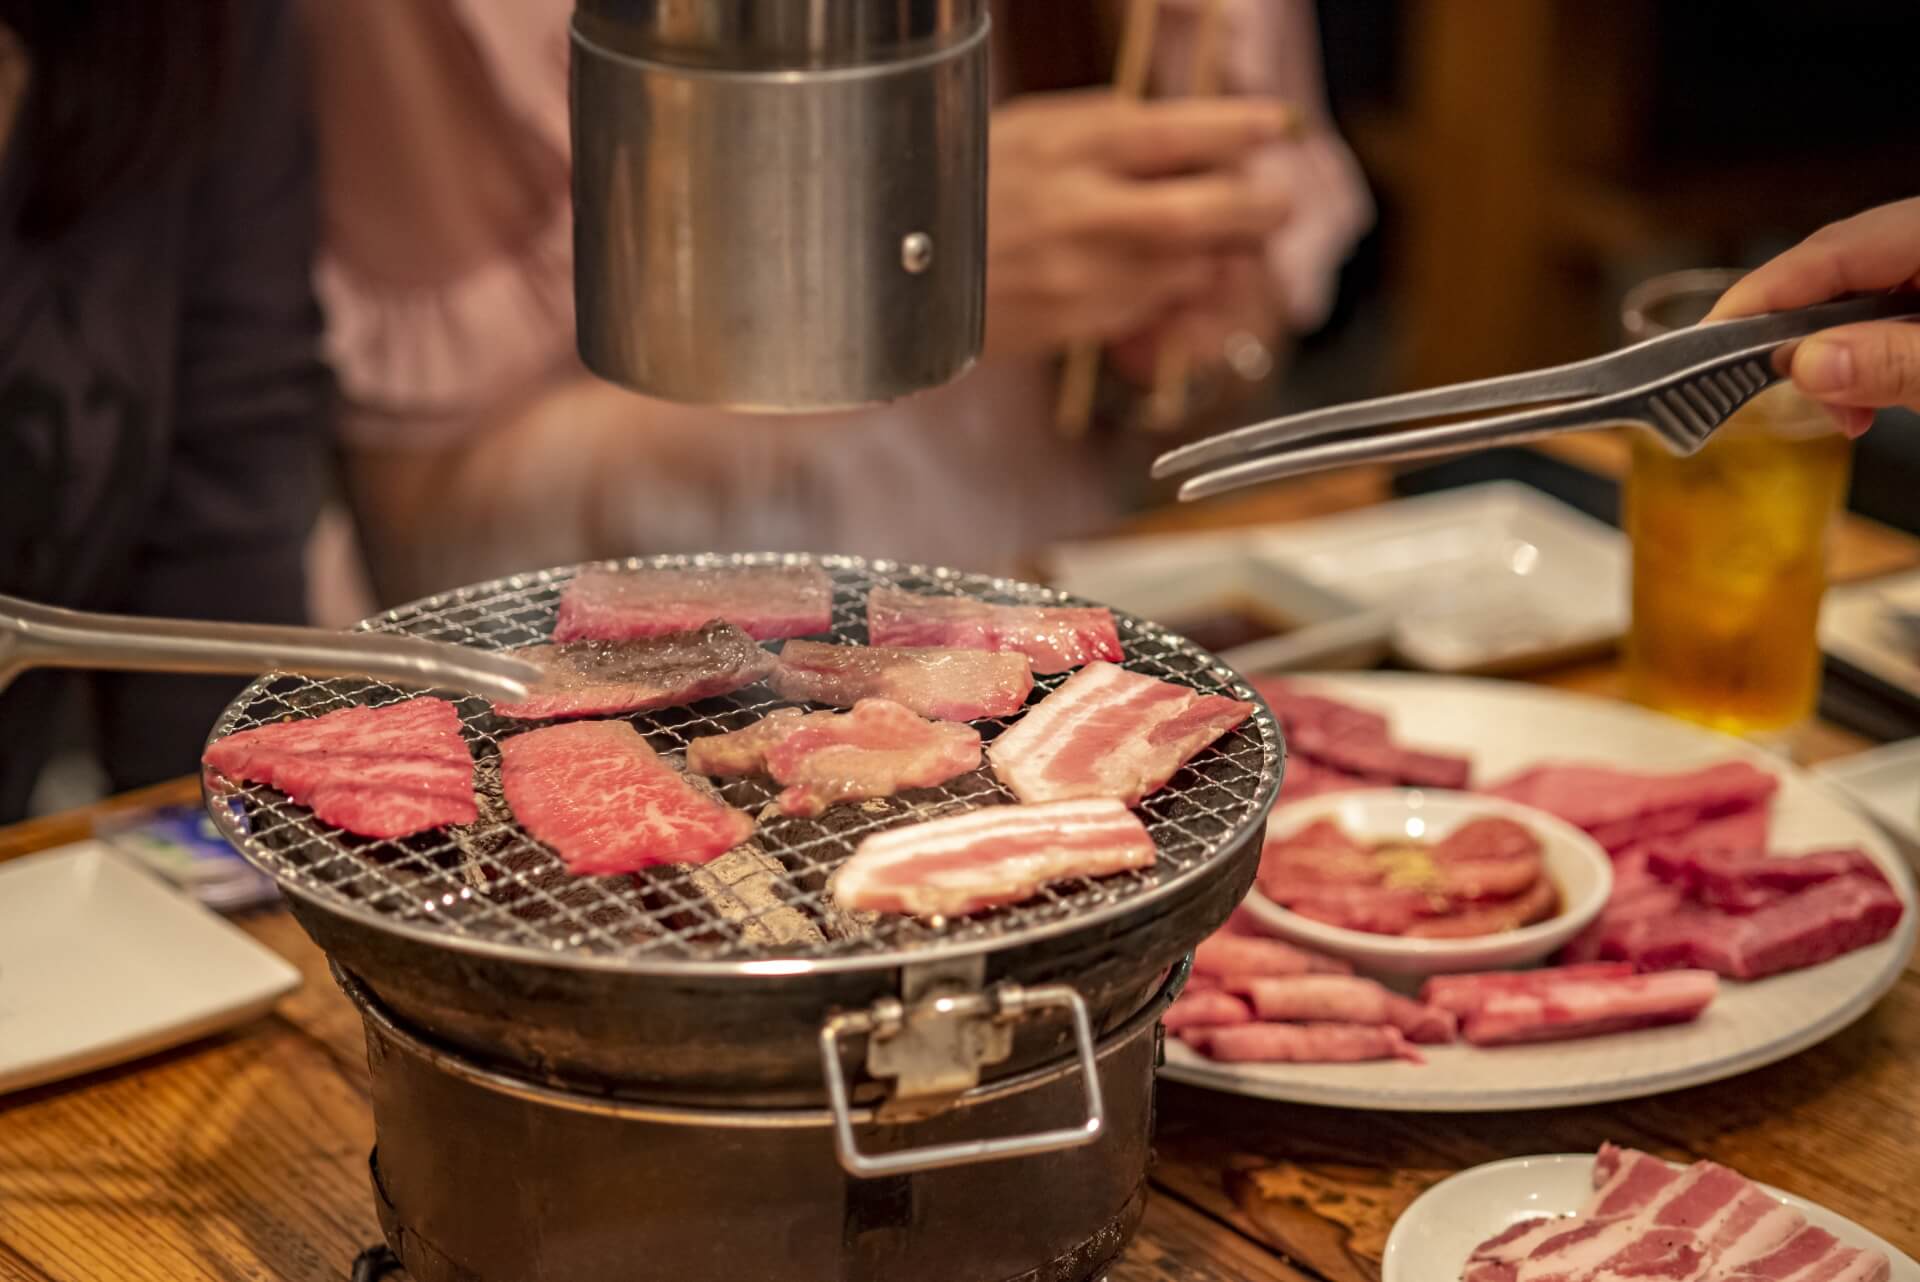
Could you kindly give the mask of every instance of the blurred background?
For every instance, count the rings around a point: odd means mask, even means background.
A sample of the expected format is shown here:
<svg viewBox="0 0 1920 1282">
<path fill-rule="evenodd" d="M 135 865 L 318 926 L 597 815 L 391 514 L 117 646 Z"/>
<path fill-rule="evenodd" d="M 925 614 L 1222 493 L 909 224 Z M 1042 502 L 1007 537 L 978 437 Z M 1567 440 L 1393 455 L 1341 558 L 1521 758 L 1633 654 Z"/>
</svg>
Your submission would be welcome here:
<svg viewBox="0 0 1920 1282">
<path fill-rule="evenodd" d="M 1618 342 L 1619 299 L 1635 282 L 1680 267 L 1754 265 L 1825 223 L 1920 188 L 1920 130 L 1907 86 L 1920 29 L 1920 7 L 1894 0 L 1680 4 L 1641 0 L 1319 0 L 1331 111 L 1372 184 L 1379 220 L 1346 268 L 1332 321 L 1302 344 L 1296 368 L 1274 391 L 1276 412 L 1577 359 Z M 1853 509 L 1911 531 L 1920 524 L 1920 424 L 1896 412 L 1857 447 Z"/>
</svg>

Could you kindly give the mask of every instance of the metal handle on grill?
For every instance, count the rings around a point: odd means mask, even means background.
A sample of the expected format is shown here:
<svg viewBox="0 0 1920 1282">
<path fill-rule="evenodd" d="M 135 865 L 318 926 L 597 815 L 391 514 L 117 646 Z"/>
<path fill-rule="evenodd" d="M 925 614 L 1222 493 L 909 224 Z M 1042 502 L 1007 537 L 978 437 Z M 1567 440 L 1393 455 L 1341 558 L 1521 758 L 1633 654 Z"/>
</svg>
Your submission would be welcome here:
<svg viewBox="0 0 1920 1282">
<path fill-rule="evenodd" d="M 393 634 L 336 632 L 317 628 L 254 625 L 124 616 L 73 611 L 0 595 L 0 691 L 25 669 L 44 667 L 253 675 L 269 671 L 297 672 L 312 676 L 366 676 L 412 687 L 439 687 L 475 693 L 499 702 L 523 700 L 540 671 L 526 661 L 505 654 Z"/>
<path fill-rule="evenodd" d="M 868 1010 L 836 1013 L 820 1029 L 820 1049 L 833 1120 L 837 1156 L 843 1168 L 856 1177 L 874 1178 L 1063 1150 L 1091 1143 L 1105 1130 L 1105 1109 L 1099 1082 L 1091 1020 L 1080 993 L 1063 984 L 1022 988 L 1008 983 L 991 992 L 939 997 L 928 1004 L 932 1011 L 958 1019 L 1013 1017 L 1048 1008 L 1066 1008 L 1072 1017 L 1086 1109 L 1085 1119 L 1077 1125 L 1021 1136 L 972 1140 L 875 1155 L 860 1151 L 851 1118 L 849 1093 L 839 1053 L 839 1040 L 844 1034 L 885 1036 L 899 1028 L 905 1013 L 898 1002 L 883 1002 Z"/>
</svg>

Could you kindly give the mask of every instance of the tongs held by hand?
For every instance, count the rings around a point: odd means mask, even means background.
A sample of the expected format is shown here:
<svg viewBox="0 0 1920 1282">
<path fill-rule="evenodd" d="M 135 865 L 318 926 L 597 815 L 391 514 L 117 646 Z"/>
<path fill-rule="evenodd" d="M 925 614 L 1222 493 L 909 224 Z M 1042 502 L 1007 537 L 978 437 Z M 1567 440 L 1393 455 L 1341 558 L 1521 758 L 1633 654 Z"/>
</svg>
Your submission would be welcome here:
<svg viewBox="0 0 1920 1282">
<path fill-rule="evenodd" d="M 1828 328 L 1867 321 L 1920 317 L 1920 292 L 1855 297 L 1769 315 L 1695 326 L 1646 340 L 1614 353 L 1548 369 L 1385 397 L 1284 417 L 1237 429 L 1165 453 L 1153 464 L 1155 478 L 1208 468 L 1181 484 L 1179 498 L 1191 500 L 1270 480 L 1359 463 L 1412 459 L 1516 443 L 1586 428 L 1630 423 L 1650 429 L 1676 454 L 1693 454 L 1740 407 L 1781 378 L 1771 360 L 1781 346 Z M 1519 405 L 1537 406 L 1520 412 L 1421 426 L 1422 420 Z"/>
<path fill-rule="evenodd" d="M 0 691 L 27 668 L 55 667 L 248 675 L 277 671 L 316 676 L 365 676 L 411 687 L 442 688 L 477 694 L 499 703 L 523 700 L 540 672 L 534 665 L 511 655 L 394 634 L 332 631 L 317 628 L 220 623 L 89 613 L 47 606 L 0 595 Z"/>
</svg>

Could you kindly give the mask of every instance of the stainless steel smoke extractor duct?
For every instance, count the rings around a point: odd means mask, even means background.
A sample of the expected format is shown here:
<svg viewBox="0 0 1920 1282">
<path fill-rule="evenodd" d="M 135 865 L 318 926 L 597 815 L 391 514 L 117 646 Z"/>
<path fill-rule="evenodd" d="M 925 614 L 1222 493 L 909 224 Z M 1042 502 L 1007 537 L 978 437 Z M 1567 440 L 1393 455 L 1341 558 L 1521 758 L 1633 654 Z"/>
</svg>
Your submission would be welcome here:
<svg viewBox="0 0 1920 1282">
<path fill-rule="evenodd" d="M 983 326 L 988 17 L 986 0 L 579 0 L 572 32 L 576 284 L 580 351 L 594 373 L 649 394 L 679 401 L 761 410 L 815 410 L 887 400 L 949 381 L 977 357 Z"/>
</svg>

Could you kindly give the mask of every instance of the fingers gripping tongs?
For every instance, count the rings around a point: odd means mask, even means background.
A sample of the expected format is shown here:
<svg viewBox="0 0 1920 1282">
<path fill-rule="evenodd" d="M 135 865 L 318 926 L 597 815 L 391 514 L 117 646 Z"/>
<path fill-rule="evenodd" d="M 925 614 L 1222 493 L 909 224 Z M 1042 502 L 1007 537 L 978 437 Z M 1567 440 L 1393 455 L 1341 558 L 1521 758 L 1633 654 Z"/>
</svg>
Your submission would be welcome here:
<svg viewBox="0 0 1920 1282">
<path fill-rule="evenodd" d="M 1553 368 L 1380 398 L 1275 419 L 1224 433 L 1165 453 L 1153 465 L 1155 478 L 1208 468 L 1181 484 L 1179 498 L 1195 499 L 1261 482 L 1352 464 L 1411 459 L 1521 442 L 1585 428 L 1631 424 L 1650 429 L 1676 454 L 1693 454 L 1740 407 L 1781 378 L 1771 361 L 1779 347 L 1824 329 L 1866 321 L 1920 317 L 1920 293 L 1905 292 L 1857 297 L 1751 318 L 1695 326 L 1656 337 L 1607 355 Z M 1536 409 L 1424 426 L 1419 421 L 1524 404 Z"/>
</svg>

